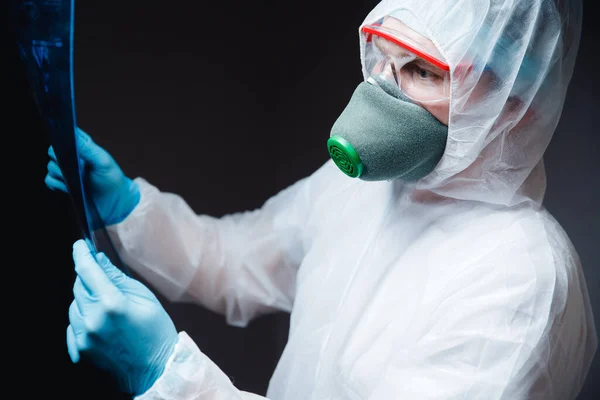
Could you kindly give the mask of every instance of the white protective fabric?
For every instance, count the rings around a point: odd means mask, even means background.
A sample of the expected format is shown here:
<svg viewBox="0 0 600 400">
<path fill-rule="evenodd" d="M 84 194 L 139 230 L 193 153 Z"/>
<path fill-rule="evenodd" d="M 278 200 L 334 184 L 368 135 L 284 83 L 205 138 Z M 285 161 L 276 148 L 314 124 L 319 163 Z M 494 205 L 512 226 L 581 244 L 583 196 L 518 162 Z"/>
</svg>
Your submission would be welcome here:
<svg viewBox="0 0 600 400">
<path fill-rule="evenodd" d="M 541 157 L 557 123 L 577 50 L 581 13 L 580 1 L 408 0 L 381 2 L 364 21 L 369 24 L 401 7 L 419 20 L 452 68 L 452 92 L 448 147 L 435 172 L 411 186 L 399 181 L 367 182 L 346 177 L 331 161 L 270 199 L 260 209 L 217 218 L 196 214 L 178 195 L 161 192 L 142 178 L 135 178 L 142 192 L 140 204 L 125 221 L 108 229 L 124 261 L 172 301 L 193 301 L 226 316 L 228 322 L 242 327 L 255 316 L 277 310 L 291 311 L 290 338 L 271 380 L 267 397 L 271 399 L 467 399 L 471 400 L 574 399 L 580 389 L 597 348 L 597 337 L 584 277 L 576 251 L 557 221 L 541 206 L 545 184 Z M 238 390 L 183 332 L 163 375 L 140 400 L 252 399 L 261 397 Z"/>
</svg>

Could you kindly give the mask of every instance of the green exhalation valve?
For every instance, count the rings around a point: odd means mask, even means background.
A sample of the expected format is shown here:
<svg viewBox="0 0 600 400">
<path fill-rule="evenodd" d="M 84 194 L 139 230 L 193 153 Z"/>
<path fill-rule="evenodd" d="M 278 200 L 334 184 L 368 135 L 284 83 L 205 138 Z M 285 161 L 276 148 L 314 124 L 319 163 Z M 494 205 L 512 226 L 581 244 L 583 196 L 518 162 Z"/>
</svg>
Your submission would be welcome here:
<svg viewBox="0 0 600 400">
<path fill-rule="evenodd" d="M 351 144 L 343 138 L 334 134 L 327 140 L 327 145 L 330 156 L 339 169 L 347 175 L 351 177 L 359 177 L 362 175 L 364 167 L 362 162 L 358 154 Z"/>
</svg>

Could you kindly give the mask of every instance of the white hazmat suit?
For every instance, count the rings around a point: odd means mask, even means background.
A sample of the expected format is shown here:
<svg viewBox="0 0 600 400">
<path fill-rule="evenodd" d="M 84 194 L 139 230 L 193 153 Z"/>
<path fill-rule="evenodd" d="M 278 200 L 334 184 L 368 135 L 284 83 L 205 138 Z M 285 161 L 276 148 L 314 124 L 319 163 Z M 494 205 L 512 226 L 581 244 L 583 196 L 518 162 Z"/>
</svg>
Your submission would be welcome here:
<svg viewBox="0 0 600 400">
<path fill-rule="evenodd" d="M 364 19 L 366 25 L 401 8 L 418 20 L 452 69 L 449 133 L 445 153 L 433 172 L 420 181 L 408 184 L 401 181 L 367 182 L 345 176 L 331 161 L 270 199 L 259 209 L 218 218 L 195 214 L 179 195 L 161 192 L 144 179 L 136 178 L 141 190 L 141 202 L 124 222 L 108 227 L 123 261 L 172 301 L 192 301 L 225 315 L 229 323 L 241 327 L 258 315 L 278 310 L 291 311 L 289 340 L 271 380 L 267 397 L 274 400 L 374 399 L 573 400 L 581 388 L 598 344 L 584 276 L 576 252 L 560 225 L 541 205 L 546 185 L 542 157 L 558 121 L 577 52 L 581 20 L 581 1 L 428 0 L 383 1 Z M 139 400 L 255 399 L 263 397 L 239 390 L 183 331 L 162 376 Z"/>
</svg>

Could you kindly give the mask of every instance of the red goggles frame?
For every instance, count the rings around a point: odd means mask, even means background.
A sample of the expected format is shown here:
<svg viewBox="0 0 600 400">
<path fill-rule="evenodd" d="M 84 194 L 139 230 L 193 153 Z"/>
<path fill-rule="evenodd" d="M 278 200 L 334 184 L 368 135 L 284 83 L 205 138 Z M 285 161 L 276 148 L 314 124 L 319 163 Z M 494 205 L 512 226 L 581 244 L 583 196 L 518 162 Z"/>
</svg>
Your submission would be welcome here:
<svg viewBox="0 0 600 400">
<path fill-rule="evenodd" d="M 371 35 L 379 36 L 411 52 L 434 65 L 439 68 L 445 71 L 450 71 L 449 65 L 443 61 L 435 57 L 423 52 L 423 51 L 406 42 L 401 40 L 396 37 L 381 30 L 375 28 L 375 25 L 362 26 L 361 30 L 366 36 L 367 43 L 371 41 Z"/>
</svg>

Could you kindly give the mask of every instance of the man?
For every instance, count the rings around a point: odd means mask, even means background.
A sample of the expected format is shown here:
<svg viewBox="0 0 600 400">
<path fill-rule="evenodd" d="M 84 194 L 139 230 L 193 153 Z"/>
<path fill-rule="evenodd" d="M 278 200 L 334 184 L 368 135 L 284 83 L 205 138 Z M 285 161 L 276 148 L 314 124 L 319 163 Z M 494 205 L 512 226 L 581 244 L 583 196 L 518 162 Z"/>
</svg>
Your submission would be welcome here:
<svg viewBox="0 0 600 400">
<path fill-rule="evenodd" d="M 562 228 L 541 205 L 546 184 L 542 157 L 559 118 L 579 43 L 581 1 L 545 0 L 518 2 L 495 0 L 447 1 L 400 0 L 381 2 L 366 18 L 359 31 L 364 80 L 331 130 L 328 146 L 332 159 L 311 175 L 269 199 L 260 209 L 217 218 L 196 214 L 178 195 L 161 192 L 144 179 L 126 177 L 113 158 L 82 131 L 77 139 L 96 204 L 125 263 L 172 301 L 192 301 L 226 316 L 228 323 L 242 327 L 255 316 L 277 310 L 291 311 L 290 338 L 269 384 L 268 399 L 574 399 L 581 388 L 598 344 L 584 277 L 576 252 Z M 104 255 L 92 256 L 82 240 L 74 244 L 76 279 L 67 338 L 69 353 L 75 363 L 83 356 L 114 374 L 123 389 L 141 399 L 181 399 L 262 398 L 239 390 L 184 332 L 178 332 L 167 314 L 146 286 L 122 274 Z M 51 148 L 46 185 L 57 190 L 66 190 Z"/>
</svg>

